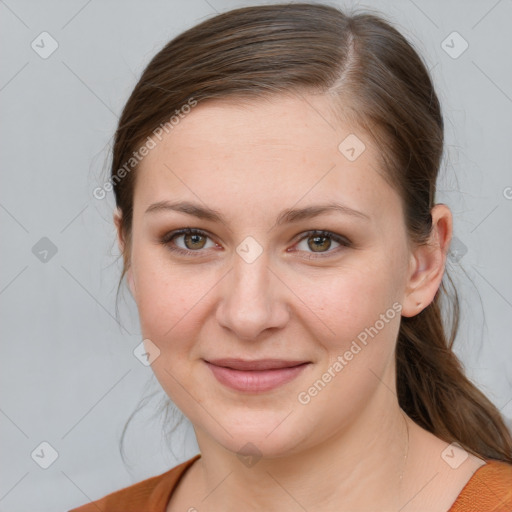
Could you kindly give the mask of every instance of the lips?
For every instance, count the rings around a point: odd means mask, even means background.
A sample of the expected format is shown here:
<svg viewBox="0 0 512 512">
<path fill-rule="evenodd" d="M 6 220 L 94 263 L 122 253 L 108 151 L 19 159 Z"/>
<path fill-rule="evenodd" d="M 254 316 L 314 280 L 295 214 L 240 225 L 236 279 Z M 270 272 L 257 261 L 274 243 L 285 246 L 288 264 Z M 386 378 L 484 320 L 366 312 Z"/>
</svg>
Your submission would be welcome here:
<svg viewBox="0 0 512 512">
<path fill-rule="evenodd" d="M 295 361 L 277 359 L 245 360 L 229 358 L 231 359 L 213 359 L 205 362 L 218 382 L 225 386 L 240 392 L 251 393 L 260 393 L 267 392 L 284 385 L 301 375 L 310 364 L 308 361 Z"/>
<path fill-rule="evenodd" d="M 298 360 L 295 361 L 276 359 L 247 360 L 228 358 L 218 359 L 207 360 L 208 363 L 221 367 L 244 371 L 256 371 L 271 370 L 295 367 L 309 362 Z"/>
</svg>

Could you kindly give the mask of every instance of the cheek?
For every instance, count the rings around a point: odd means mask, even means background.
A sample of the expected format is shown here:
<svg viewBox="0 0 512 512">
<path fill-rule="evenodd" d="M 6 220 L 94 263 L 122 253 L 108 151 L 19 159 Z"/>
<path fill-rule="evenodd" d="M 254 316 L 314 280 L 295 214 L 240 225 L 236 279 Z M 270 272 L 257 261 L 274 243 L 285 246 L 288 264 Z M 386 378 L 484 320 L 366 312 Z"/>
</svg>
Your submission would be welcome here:
<svg viewBox="0 0 512 512">
<path fill-rule="evenodd" d="M 327 431 L 340 425 L 363 406 L 382 383 L 387 382 L 390 387 L 388 368 L 391 368 L 401 315 L 401 305 L 397 299 L 396 289 L 389 275 L 366 266 L 366 270 L 353 269 L 328 280 L 330 284 L 325 288 L 317 281 L 318 287 L 310 290 L 308 304 L 321 320 L 311 325 L 311 338 L 322 347 L 323 356 L 319 357 L 319 364 L 315 374 L 301 390 L 297 397 L 300 404 L 311 404 L 311 409 L 307 409 L 313 417 L 313 410 L 327 419 L 321 428 Z M 330 414 L 319 412 L 328 409 Z M 334 409 L 331 404 L 339 404 Z"/>
<path fill-rule="evenodd" d="M 308 304 L 320 320 L 311 325 L 310 335 L 322 348 L 323 356 L 315 376 L 310 383 L 312 389 L 303 389 L 306 398 L 317 402 L 316 407 L 328 406 L 327 402 L 334 397 L 342 397 L 345 405 L 335 416 L 343 415 L 348 410 L 359 407 L 360 403 L 370 396 L 378 386 L 393 358 L 396 339 L 400 323 L 401 311 L 399 288 L 396 284 L 399 275 L 391 271 L 384 259 L 374 258 L 373 261 L 367 260 L 364 265 L 345 268 L 330 276 L 316 280 L 316 286 L 301 289 L 300 293 L 308 298 Z"/>
<path fill-rule="evenodd" d="M 201 299 L 214 284 L 212 275 L 212 283 L 208 283 L 208 276 L 203 273 L 200 277 L 192 265 L 188 267 L 184 266 L 172 265 L 160 248 L 147 248 L 139 247 L 133 254 L 133 263 L 137 307 L 143 336 L 152 340 L 163 350 L 167 348 L 162 341 L 174 339 L 178 331 L 183 338 L 184 331 L 201 309 Z"/>
<path fill-rule="evenodd" d="M 372 261 L 368 259 L 363 263 L 329 271 L 323 270 L 311 278 L 294 279 L 294 292 L 303 301 L 305 314 L 309 311 L 308 317 L 312 320 L 311 327 L 316 326 L 316 335 L 320 334 L 325 343 L 335 345 L 353 338 L 366 328 L 371 326 L 384 314 L 389 311 L 389 316 L 396 317 L 395 309 L 391 306 L 400 299 L 400 287 L 396 285 L 400 280 L 399 273 L 392 273 L 389 266 L 383 261 Z M 298 307 L 302 308 L 301 301 L 296 301 Z"/>
<path fill-rule="evenodd" d="M 200 315 L 203 308 L 204 295 L 212 287 L 206 282 L 198 283 L 185 279 L 181 276 L 174 279 L 151 271 L 139 275 L 139 281 L 137 285 L 137 303 L 142 333 L 146 337 L 155 341 L 159 346 L 161 350 L 168 349 L 175 345 L 170 345 L 170 341 L 179 339 L 185 342 L 192 337 L 197 327 L 197 323 L 193 320 Z"/>
<path fill-rule="evenodd" d="M 187 411 L 187 415 L 194 415 L 197 411 L 190 407 L 190 394 L 184 389 L 195 388 L 190 383 L 190 373 L 191 369 L 189 365 L 199 351 L 196 342 L 199 337 L 206 311 L 207 291 L 211 289 L 215 281 L 208 282 L 202 277 L 190 275 L 182 270 L 178 272 L 165 268 L 149 265 L 143 268 L 139 266 L 137 277 L 137 305 L 142 335 L 144 339 L 149 339 L 158 349 L 158 356 L 151 365 L 155 376 L 166 393 L 181 410 Z"/>
</svg>

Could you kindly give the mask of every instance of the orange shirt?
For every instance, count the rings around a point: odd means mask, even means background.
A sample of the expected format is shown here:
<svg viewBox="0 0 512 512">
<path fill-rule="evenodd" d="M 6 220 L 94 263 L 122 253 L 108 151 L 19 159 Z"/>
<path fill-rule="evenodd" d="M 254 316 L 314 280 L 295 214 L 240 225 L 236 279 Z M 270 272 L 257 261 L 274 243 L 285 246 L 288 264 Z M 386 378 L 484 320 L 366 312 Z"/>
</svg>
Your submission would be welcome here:
<svg viewBox="0 0 512 512">
<path fill-rule="evenodd" d="M 185 472 L 200 456 L 199 454 L 162 474 L 142 481 L 133 485 L 112 493 L 98 500 L 74 509 L 68 512 L 165 512 L 172 493 L 181 477 Z M 488 460 L 486 464 L 478 469 L 467 483 L 448 512 L 512 512 L 512 465 L 492 460 Z"/>
</svg>

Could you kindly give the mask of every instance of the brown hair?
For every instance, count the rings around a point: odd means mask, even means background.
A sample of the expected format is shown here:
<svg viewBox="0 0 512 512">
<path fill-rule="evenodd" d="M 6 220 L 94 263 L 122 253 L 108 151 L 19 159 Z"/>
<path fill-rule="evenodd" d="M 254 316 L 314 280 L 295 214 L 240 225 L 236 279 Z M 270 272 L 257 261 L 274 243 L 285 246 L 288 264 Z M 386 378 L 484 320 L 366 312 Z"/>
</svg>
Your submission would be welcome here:
<svg viewBox="0 0 512 512">
<path fill-rule="evenodd" d="M 211 99 L 249 100 L 277 94 L 312 92 L 329 94 L 337 111 L 371 136 L 380 149 L 382 171 L 399 192 L 403 202 L 407 228 L 412 243 L 424 244 L 431 230 L 431 209 L 435 203 L 436 182 L 443 151 L 444 127 L 439 101 L 425 65 L 410 43 L 381 16 L 368 13 L 346 14 L 332 6 L 304 3 L 286 4 L 240 8 L 218 15 L 191 28 L 170 41 L 149 63 L 125 105 L 115 136 L 111 174 L 116 202 L 122 213 L 122 231 L 125 241 L 123 278 L 130 263 L 130 240 L 136 168 L 120 179 L 118 171 L 154 130 L 193 98 L 200 102 Z M 400 406 L 419 425 L 447 442 L 458 442 L 469 452 L 482 457 L 512 462 L 512 439 L 497 408 L 468 380 L 452 348 L 458 325 L 459 311 L 457 294 L 452 299 L 450 333 L 445 333 L 440 301 L 449 298 L 444 280 L 432 303 L 416 316 L 402 319 L 396 349 L 397 394 Z"/>
</svg>

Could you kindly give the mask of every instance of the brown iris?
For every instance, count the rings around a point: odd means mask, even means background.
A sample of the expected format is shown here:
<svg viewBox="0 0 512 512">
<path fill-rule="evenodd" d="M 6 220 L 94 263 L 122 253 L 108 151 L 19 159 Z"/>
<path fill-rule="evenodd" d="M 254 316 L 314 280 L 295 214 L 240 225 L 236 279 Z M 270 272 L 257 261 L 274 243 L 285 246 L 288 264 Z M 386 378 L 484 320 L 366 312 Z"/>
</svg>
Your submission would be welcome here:
<svg viewBox="0 0 512 512">
<path fill-rule="evenodd" d="M 311 249 L 315 252 L 322 252 L 321 248 L 322 249 L 329 249 L 331 242 L 330 238 L 327 236 L 323 236 L 317 235 L 315 236 L 309 237 L 308 241 L 308 245 L 310 249 Z M 313 240 L 313 243 L 309 241 Z M 321 242 L 323 241 L 324 243 Z"/>
<path fill-rule="evenodd" d="M 192 250 L 195 249 L 202 249 L 204 246 L 206 242 L 206 237 L 203 236 L 199 234 L 191 233 L 193 234 L 185 234 L 183 235 L 185 244 L 186 247 Z M 190 241 L 191 242 L 191 246 L 189 247 L 188 241 L 189 242 Z M 201 238 L 202 240 L 203 238 L 202 243 L 201 242 Z"/>
</svg>

